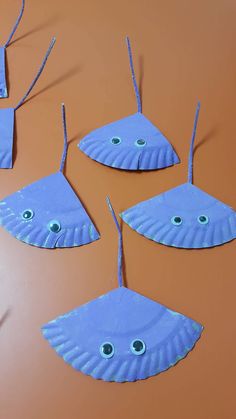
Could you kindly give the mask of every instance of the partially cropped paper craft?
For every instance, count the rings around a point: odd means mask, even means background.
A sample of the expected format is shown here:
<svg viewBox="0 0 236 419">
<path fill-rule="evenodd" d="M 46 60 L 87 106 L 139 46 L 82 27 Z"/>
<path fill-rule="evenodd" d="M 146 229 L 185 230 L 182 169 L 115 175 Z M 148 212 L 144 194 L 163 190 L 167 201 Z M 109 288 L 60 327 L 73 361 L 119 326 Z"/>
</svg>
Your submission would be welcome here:
<svg viewBox="0 0 236 419">
<path fill-rule="evenodd" d="M 79 142 L 79 147 L 86 155 L 100 163 L 115 168 L 129 170 L 150 170 L 164 168 L 179 163 L 179 159 L 172 146 L 158 128 L 156 127 L 143 115 L 140 95 L 135 76 L 131 50 L 129 39 L 127 37 L 127 44 L 133 83 L 136 96 L 138 112 L 134 114 L 99 128 L 91 132 Z"/>
<path fill-rule="evenodd" d="M 59 172 L 43 178 L 25 187 L 13 194 L 0 201 L 0 223 L 11 235 L 28 244 L 45 248 L 59 248 L 80 246 L 94 241 L 98 239 L 99 235 L 96 229 L 78 197 L 72 189 L 63 173 L 64 166 L 68 148 L 66 122 L 64 105 L 62 105 L 62 113 L 64 132 L 64 148 Z"/>
<path fill-rule="evenodd" d="M 193 150 L 200 105 L 198 103 L 195 119 L 189 157 L 188 178 L 188 182 L 169 190 L 146 201 L 140 203 L 121 213 L 121 217 L 129 226 L 140 234 L 156 242 L 166 245 L 181 248 L 206 248 L 216 246 L 230 241 L 236 238 L 236 212 L 230 207 L 193 185 Z"/>
<path fill-rule="evenodd" d="M 48 58 L 55 43 L 56 39 L 53 38 L 48 49 L 41 65 L 38 72 L 37 72 L 36 76 L 30 85 L 26 93 L 14 108 L 10 108 L 0 109 L 0 168 L 7 169 L 11 169 L 13 165 L 13 155 L 14 135 L 14 131 L 15 111 L 22 106 L 38 80 L 46 64 Z"/>
<path fill-rule="evenodd" d="M 2 46 L 0 48 L 0 98 L 6 98 L 8 97 L 8 93 L 6 77 L 6 49 L 9 45 L 17 29 L 23 15 L 25 4 L 25 0 L 22 0 L 22 4 L 21 9 L 19 15 L 11 32 L 6 43 Z"/>
<path fill-rule="evenodd" d="M 111 291 L 49 322 L 42 327 L 42 333 L 54 350 L 69 364 L 75 369 L 96 379 L 119 382 L 134 381 L 148 378 L 168 369 L 186 356 L 188 352 L 192 350 L 196 342 L 200 338 L 203 328 L 200 324 L 183 315 L 173 311 L 158 303 L 124 286 L 122 271 L 122 233 L 109 199 L 108 204 L 119 234 L 118 269 L 118 288 Z"/>
</svg>

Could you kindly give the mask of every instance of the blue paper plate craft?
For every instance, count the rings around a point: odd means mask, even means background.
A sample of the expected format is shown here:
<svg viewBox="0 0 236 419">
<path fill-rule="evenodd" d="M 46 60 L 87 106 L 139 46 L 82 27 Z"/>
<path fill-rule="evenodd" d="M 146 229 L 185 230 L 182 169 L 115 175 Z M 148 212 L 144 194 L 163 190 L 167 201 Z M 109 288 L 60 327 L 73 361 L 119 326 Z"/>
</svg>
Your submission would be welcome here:
<svg viewBox="0 0 236 419">
<path fill-rule="evenodd" d="M 64 148 L 59 171 L 41 179 L 23 188 L 0 201 L 0 223 L 11 235 L 25 243 L 35 246 L 45 248 L 62 248 L 79 246 L 90 243 L 98 239 L 99 235 L 95 227 L 76 194 L 72 189 L 63 172 L 65 162 L 68 148 L 66 122 L 64 105 L 62 105 L 62 113 L 64 132 Z"/>
<path fill-rule="evenodd" d="M 150 170 L 164 168 L 179 163 L 179 159 L 172 146 L 158 128 L 153 125 L 142 113 L 141 99 L 135 75 L 129 38 L 127 38 L 127 45 L 133 84 L 137 103 L 137 112 L 129 116 L 99 128 L 91 132 L 81 140 L 78 146 L 86 155 L 100 163 L 114 168 L 128 170 Z"/>
<path fill-rule="evenodd" d="M 15 111 L 21 106 L 22 106 L 38 80 L 44 68 L 48 58 L 55 43 L 56 39 L 54 37 L 51 42 L 47 52 L 40 67 L 38 72 L 37 72 L 36 76 L 30 85 L 26 93 L 14 108 L 10 108 L 0 109 L 0 168 L 5 169 L 11 169 L 13 166 L 13 153 L 14 135 L 14 131 Z"/>
<path fill-rule="evenodd" d="M 122 274 L 122 233 L 109 199 L 108 204 L 116 225 L 119 235 L 118 268 L 118 287 L 111 291 L 49 322 L 42 327 L 42 333 L 54 350 L 69 364 L 75 369 L 96 379 L 101 379 L 105 381 L 128 382 L 144 379 L 164 371 L 173 366 L 187 355 L 193 348 L 196 342 L 200 338 L 203 328 L 200 324 L 191 319 L 168 308 L 125 287 Z"/>
<path fill-rule="evenodd" d="M 236 238 L 236 214 L 234 210 L 225 204 L 193 185 L 193 150 L 200 105 L 198 103 L 194 124 L 189 156 L 188 173 L 188 182 L 180 185 L 148 200 L 142 202 L 132 207 L 121 213 L 121 217 L 129 226 L 140 234 L 156 242 L 175 247 L 191 249 L 196 248 L 207 248 L 223 244 Z"/>
<path fill-rule="evenodd" d="M 23 15 L 25 4 L 25 0 L 22 0 L 22 4 L 21 8 L 20 13 L 10 34 L 8 38 L 8 39 L 4 45 L 0 47 L 0 98 L 7 98 L 8 96 L 7 84 L 6 77 L 6 49 L 9 45 L 18 27 L 20 22 Z"/>
</svg>

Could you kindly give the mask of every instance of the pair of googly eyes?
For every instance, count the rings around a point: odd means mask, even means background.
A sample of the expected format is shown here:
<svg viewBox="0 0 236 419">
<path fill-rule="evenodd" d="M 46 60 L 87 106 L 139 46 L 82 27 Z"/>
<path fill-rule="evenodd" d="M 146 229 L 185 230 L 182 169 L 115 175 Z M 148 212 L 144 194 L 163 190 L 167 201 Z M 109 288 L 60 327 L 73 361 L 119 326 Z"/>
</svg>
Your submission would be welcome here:
<svg viewBox="0 0 236 419">
<path fill-rule="evenodd" d="M 141 340 L 140 339 L 136 339 L 131 342 L 130 347 L 131 352 L 135 355 L 142 355 L 146 351 L 146 347 L 145 343 Z M 108 359 L 114 356 L 115 350 L 114 345 L 110 342 L 104 342 L 100 347 L 100 354 L 103 358 Z"/>
<path fill-rule="evenodd" d="M 209 217 L 205 215 L 201 215 L 197 217 L 197 222 L 198 220 L 199 224 L 205 225 L 208 224 L 209 220 Z M 172 225 L 173 224 L 177 226 L 180 226 L 182 224 L 183 220 L 180 216 L 175 216 L 171 218 Z"/>
<path fill-rule="evenodd" d="M 47 225 L 48 230 L 54 233 L 58 233 L 61 229 L 61 227 L 60 223 L 56 220 L 51 220 Z M 34 216 L 34 211 L 30 209 L 26 209 L 21 215 L 24 221 L 30 221 Z"/>
<path fill-rule="evenodd" d="M 142 147 L 146 145 L 146 141 L 143 139 L 140 139 L 136 140 L 134 144 L 138 147 Z M 121 144 L 122 141 L 121 140 L 119 137 L 114 137 L 110 140 L 113 145 L 117 145 Z"/>
</svg>

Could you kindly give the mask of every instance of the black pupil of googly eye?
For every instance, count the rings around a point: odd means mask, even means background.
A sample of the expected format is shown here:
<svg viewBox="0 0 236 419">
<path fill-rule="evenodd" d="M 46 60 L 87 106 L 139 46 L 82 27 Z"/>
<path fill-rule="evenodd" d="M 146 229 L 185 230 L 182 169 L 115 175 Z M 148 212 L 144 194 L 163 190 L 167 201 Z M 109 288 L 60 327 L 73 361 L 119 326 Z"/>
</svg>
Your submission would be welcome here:
<svg viewBox="0 0 236 419">
<path fill-rule="evenodd" d="M 180 224 L 182 220 L 181 217 L 177 216 L 175 218 L 174 216 L 174 221 L 176 224 Z"/>
<path fill-rule="evenodd" d="M 207 221 L 207 217 L 203 215 L 199 217 L 199 221 L 203 223 Z"/>
<path fill-rule="evenodd" d="M 138 139 L 137 142 L 137 144 L 141 146 L 141 145 L 145 145 L 146 141 L 145 143 L 145 140 L 141 139 Z"/>
<path fill-rule="evenodd" d="M 25 210 L 22 215 L 25 220 L 28 220 L 32 218 L 33 214 L 34 213 L 30 210 Z"/>
<path fill-rule="evenodd" d="M 59 232 L 60 230 L 60 224 L 56 222 L 51 222 L 49 225 L 50 232 L 51 231 L 55 233 Z"/>
<path fill-rule="evenodd" d="M 142 341 L 138 340 L 134 341 L 132 345 L 134 350 L 137 352 L 141 352 L 143 350 L 144 346 Z"/>
<path fill-rule="evenodd" d="M 105 343 L 104 345 L 103 343 L 102 349 L 102 353 L 103 351 L 104 355 L 108 355 L 107 356 L 112 354 L 113 350 L 113 348 L 111 344 L 107 343 Z"/>
<path fill-rule="evenodd" d="M 115 138 L 112 138 L 111 142 L 116 145 L 120 143 L 122 141 L 118 138 L 114 137 Z"/>
</svg>

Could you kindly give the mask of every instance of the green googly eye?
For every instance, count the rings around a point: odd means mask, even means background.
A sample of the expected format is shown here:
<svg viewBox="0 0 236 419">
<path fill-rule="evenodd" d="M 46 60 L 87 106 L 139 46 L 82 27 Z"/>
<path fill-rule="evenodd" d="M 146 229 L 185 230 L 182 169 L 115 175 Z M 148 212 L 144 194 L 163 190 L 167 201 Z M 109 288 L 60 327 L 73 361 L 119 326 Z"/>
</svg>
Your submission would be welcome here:
<svg viewBox="0 0 236 419">
<path fill-rule="evenodd" d="M 146 141 L 143 139 L 139 139 L 135 141 L 135 145 L 139 147 L 144 147 L 146 145 Z"/>
<path fill-rule="evenodd" d="M 59 222 L 56 220 L 51 220 L 48 224 L 48 228 L 51 232 L 56 233 L 57 233 L 61 230 L 61 226 Z"/>
<path fill-rule="evenodd" d="M 204 225 L 207 224 L 208 224 L 209 220 L 208 216 L 204 215 L 202 215 L 198 216 L 198 219 L 197 219 L 199 223 Z"/>
<path fill-rule="evenodd" d="M 114 137 L 110 140 L 113 145 L 119 145 L 121 143 L 121 139 L 118 137 Z"/>
<path fill-rule="evenodd" d="M 34 214 L 33 210 L 29 209 L 26 209 L 26 211 L 25 209 L 21 215 L 24 220 L 27 221 L 31 220 L 34 216 Z"/>
<path fill-rule="evenodd" d="M 179 226 L 181 225 L 183 221 L 181 217 L 179 216 L 173 216 L 171 219 L 172 224 L 177 225 L 175 226 Z"/>
<path fill-rule="evenodd" d="M 104 342 L 100 347 L 100 354 L 103 358 L 108 359 L 112 357 L 113 357 L 115 350 L 114 352 L 114 347 L 112 343 L 108 342 Z"/>
<path fill-rule="evenodd" d="M 136 355 L 143 355 L 146 350 L 146 346 L 144 342 L 140 339 L 136 339 L 134 340 L 133 340 L 130 346 L 130 348 L 133 354 Z"/>
</svg>

